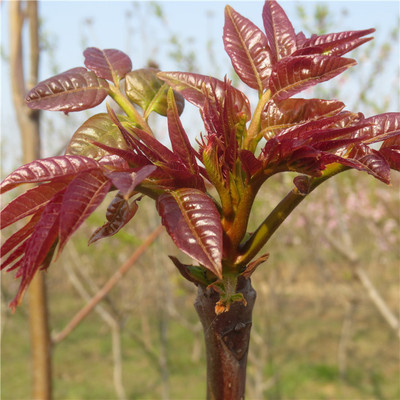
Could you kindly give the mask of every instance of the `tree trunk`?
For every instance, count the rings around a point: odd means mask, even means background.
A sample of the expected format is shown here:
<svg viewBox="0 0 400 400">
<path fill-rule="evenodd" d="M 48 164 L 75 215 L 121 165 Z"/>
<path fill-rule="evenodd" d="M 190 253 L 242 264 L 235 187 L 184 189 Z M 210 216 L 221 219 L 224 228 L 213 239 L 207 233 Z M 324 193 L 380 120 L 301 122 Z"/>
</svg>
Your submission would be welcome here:
<svg viewBox="0 0 400 400">
<path fill-rule="evenodd" d="M 39 120 L 40 114 L 38 110 L 31 110 L 26 106 L 24 101 L 27 91 L 37 84 L 38 77 L 39 55 L 40 51 L 39 44 L 39 26 L 37 1 L 29 1 L 24 3 L 20 1 L 14 1 L 9 4 L 10 10 L 10 60 L 11 82 L 13 102 L 21 134 L 23 153 L 23 164 L 28 163 L 40 157 L 40 131 Z M 51 346 L 49 328 L 45 281 L 43 273 L 37 273 L 29 286 L 29 320 L 32 360 L 32 399 L 47 400 L 51 398 Z M 29 21 L 29 36 L 30 44 L 29 49 L 28 74 L 24 75 L 23 38 L 23 29 L 25 21 Z"/>
<path fill-rule="evenodd" d="M 241 278 L 238 282 L 238 291 L 242 293 L 247 303 L 247 307 L 240 302 L 233 303 L 228 311 L 216 316 L 215 307 L 220 295 L 213 289 L 199 285 L 197 298 L 194 304 L 203 326 L 206 347 L 207 367 L 207 400 L 237 400 L 244 399 L 245 391 L 246 369 L 252 319 L 252 312 L 257 294 L 251 285 L 250 279 Z"/>
</svg>

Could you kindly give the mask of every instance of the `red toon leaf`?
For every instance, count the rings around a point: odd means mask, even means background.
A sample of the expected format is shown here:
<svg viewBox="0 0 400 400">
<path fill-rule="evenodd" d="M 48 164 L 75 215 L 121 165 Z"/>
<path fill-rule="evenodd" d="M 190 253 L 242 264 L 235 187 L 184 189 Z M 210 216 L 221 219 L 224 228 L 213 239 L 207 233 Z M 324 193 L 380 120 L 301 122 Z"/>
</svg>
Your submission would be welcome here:
<svg viewBox="0 0 400 400">
<path fill-rule="evenodd" d="M 268 87 L 268 80 L 271 73 L 271 56 L 266 36 L 257 26 L 234 10 L 231 6 L 226 6 L 225 11 L 225 20 L 223 40 L 225 49 L 231 59 L 234 69 L 243 82 L 252 88 L 256 89 L 261 92 Z"/>
<path fill-rule="evenodd" d="M 0 215 L 0 230 L 26 217 L 35 213 L 46 205 L 56 193 L 65 188 L 69 181 L 69 179 L 61 182 L 52 182 L 41 185 L 27 191 L 19 196 L 2 209 Z"/>
<path fill-rule="evenodd" d="M 85 59 L 84 63 L 87 68 L 95 72 L 98 77 L 112 81 L 113 81 L 113 74 L 115 74 L 117 78 L 122 79 L 132 68 L 132 62 L 128 55 L 119 50 L 113 49 L 107 49 L 103 50 L 93 47 L 85 49 L 84 54 Z"/>
<path fill-rule="evenodd" d="M 157 208 L 163 223 L 172 239 L 178 248 L 200 263 L 220 278 L 222 277 L 222 230 L 219 213 L 210 197 L 201 191 L 196 189 L 188 189 L 184 188 L 161 195 L 157 201 Z"/>
<path fill-rule="evenodd" d="M 115 234 L 122 228 L 133 218 L 136 213 L 138 209 L 137 200 L 135 200 L 131 203 L 127 200 L 124 197 L 119 191 L 111 202 L 107 209 L 106 217 L 108 222 L 107 222 L 102 226 L 97 229 L 92 235 L 89 240 L 89 245 L 103 238 L 111 236 Z"/>
<path fill-rule="evenodd" d="M 62 208 L 60 212 L 60 219 L 62 222 L 60 225 L 60 236 L 59 253 L 61 251 L 70 237 L 89 216 L 101 203 L 111 187 L 111 182 L 105 177 L 101 171 L 95 171 L 82 172 L 70 183 L 66 190 L 62 204 Z"/>
<path fill-rule="evenodd" d="M 274 0 L 267 0 L 263 8 L 262 16 L 265 30 L 274 61 L 278 61 L 292 54 L 296 49 L 296 35 L 292 25 L 286 14 L 280 5 Z"/>
<path fill-rule="evenodd" d="M 343 72 L 348 68 L 356 64 L 355 60 L 346 58 L 331 56 L 317 55 L 319 56 L 305 56 L 289 57 L 274 65 L 270 80 L 270 88 L 275 101 L 285 99 L 290 97 L 297 93 L 317 84 L 331 79 Z"/>
<path fill-rule="evenodd" d="M 4 193 L 22 184 L 52 181 L 56 179 L 78 174 L 80 172 L 87 171 L 100 168 L 99 163 L 91 158 L 73 155 L 59 156 L 42 159 L 40 159 L 24 165 L 18 168 L 4 179 L 4 180 L 0 185 L 0 193 Z"/>
<path fill-rule="evenodd" d="M 64 72 L 39 83 L 28 94 L 26 98 L 26 103 L 30 108 L 35 109 L 70 112 L 74 112 L 93 108 L 102 102 L 108 94 L 108 84 L 104 79 L 97 77 L 95 73 L 82 67 L 77 67 Z"/>
</svg>

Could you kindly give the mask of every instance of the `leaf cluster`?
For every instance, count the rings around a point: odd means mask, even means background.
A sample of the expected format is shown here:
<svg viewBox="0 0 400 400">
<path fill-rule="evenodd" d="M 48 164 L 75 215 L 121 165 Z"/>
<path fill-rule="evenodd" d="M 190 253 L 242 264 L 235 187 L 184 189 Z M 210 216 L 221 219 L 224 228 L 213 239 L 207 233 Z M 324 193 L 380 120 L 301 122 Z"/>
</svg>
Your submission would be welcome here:
<svg viewBox="0 0 400 400">
<path fill-rule="evenodd" d="M 306 89 L 335 77 L 356 64 L 355 60 L 343 56 L 355 48 L 370 40 L 374 29 L 307 36 L 302 32 L 296 33 L 285 12 L 275 0 L 266 0 L 262 12 L 264 31 L 229 6 L 225 8 L 223 43 L 234 69 L 243 83 L 258 93 L 258 103 L 253 111 L 245 94 L 233 86 L 228 78 L 221 80 L 208 76 L 181 71 L 162 72 L 152 68 L 133 70 L 130 58 L 120 50 L 89 48 L 84 51 L 85 66 L 72 69 L 41 82 L 27 94 L 26 103 L 30 108 L 68 112 L 80 111 L 97 106 L 109 95 L 120 107 L 125 115 L 119 115 L 108 105 L 107 112 L 92 116 L 74 133 L 64 156 L 38 160 L 17 169 L 2 182 L 0 189 L 2 193 L 26 183 L 40 183 L 11 202 L 1 212 L 1 229 L 26 217 L 30 220 L 2 245 L 2 254 L 7 255 L 1 267 L 16 270 L 22 284 L 11 306 L 15 308 L 36 271 L 47 268 L 54 254 L 61 251 L 70 237 L 105 198 L 108 192 L 116 193 L 107 210 L 107 222 L 93 233 L 89 243 L 115 234 L 133 218 L 143 195 L 154 199 L 163 224 L 177 247 L 194 259 L 197 265 L 185 265 L 175 258 L 171 259 L 183 276 L 196 284 L 212 286 L 221 296 L 217 312 L 227 311 L 232 301 L 244 301 L 236 291 L 236 282 L 239 276 L 249 278 L 258 265 L 268 259 L 268 254 L 252 260 L 292 210 L 315 188 L 330 177 L 350 168 L 365 172 L 385 183 L 390 183 L 390 168 L 400 170 L 400 113 L 387 113 L 366 118 L 360 113 L 345 110 L 345 105 L 342 101 L 293 97 Z M 253 234 L 247 233 L 247 224 L 253 203 L 261 186 L 272 176 L 287 171 L 295 172 L 294 185 L 289 193 L 264 220 Z M 205 130 L 199 137 L 197 150 L 192 146 L 180 119 L 185 100 L 199 108 Z M 166 117 L 171 149 L 159 142 L 147 122 L 152 111 Z"/>
</svg>

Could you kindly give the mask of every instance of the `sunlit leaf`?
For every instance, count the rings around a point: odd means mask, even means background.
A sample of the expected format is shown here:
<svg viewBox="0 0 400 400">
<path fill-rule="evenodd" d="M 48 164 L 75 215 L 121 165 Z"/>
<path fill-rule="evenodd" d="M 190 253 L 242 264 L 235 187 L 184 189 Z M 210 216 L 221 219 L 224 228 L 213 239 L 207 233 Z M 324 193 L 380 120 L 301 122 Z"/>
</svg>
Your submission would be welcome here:
<svg viewBox="0 0 400 400">
<path fill-rule="evenodd" d="M 318 55 L 320 56 L 306 56 L 290 57 L 286 58 L 274 65 L 270 80 L 270 88 L 273 96 L 276 101 L 288 98 L 299 92 L 319 83 L 329 80 L 343 72 L 348 68 L 356 64 L 355 60 L 340 57 L 328 56 Z"/>
<path fill-rule="evenodd" d="M 65 154 L 72 155 L 78 155 L 98 159 L 109 153 L 104 150 L 98 147 L 94 142 L 99 142 L 110 147 L 126 150 L 128 147 L 119 129 L 111 120 L 108 114 L 102 113 L 93 116 L 86 121 L 77 129 L 69 143 Z M 123 121 L 128 118 L 121 116 L 119 118 Z"/>
<path fill-rule="evenodd" d="M 359 144 L 351 151 L 348 157 L 348 161 L 349 165 L 356 169 L 364 171 L 385 183 L 388 184 L 390 183 L 390 166 L 384 156 L 377 151 L 363 144 Z M 346 165 L 345 161 L 342 163 Z"/>
<path fill-rule="evenodd" d="M 116 75 L 117 79 L 122 79 L 132 68 L 132 62 L 128 55 L 119 50 L 113 49 L 107 49 L 103 50 L 93 47 L 85 49 L 84 54 L 85 59 L 84 63 L 87 68 L 95 72 L 98 77 L 112 81 L 114 81 L 113 74 Z"/>
<path fill-rule="evenodd" d="M 271 66 L 270 51 L 266 36 L 257 26 L 234 10 L 231 6 L 226 6 L 225 11 L 225 21 L 223 39 L 225 49 L 229 56 L 236 72 L 243 82 L 252 88 L 256 89 L 261 92 L 268 87 L 268 80 L 271 73 Z"/>
<path fill-rule="evenodd" d="M 300 124 L 313 119 L 318 119 L 334 115 L 340 112 L 345 106 L 342 102 L 334 100 L 308 99 L 292 98 L 294 99 L 286 99 L 278 102 L 272 101 L 268 102 L 261 115 L 261 126 L 263 130 L 267 130 L 271 134 L 275 134 L 281 130 L 294 125 Z"/>
<path fill-rule="evenodd" d="M 64 72 L 41 82 L 32 89 L 28 94 L 26 98 L 26 103 L 30 108 L 35 109 L 70 112 L 74 112 L 92 108 L 96 106 L 102 102 L 108 94 L 109 87 L 107 81 L 96 76 L 95 72 L 89 71 L 82 67 L 77 67 Z"/>
<path fill-rule="evenodd" d="M 286 14 L 280 5 L 274 0 L 266 0 L 263 9 L 262 16 L 265 30 L 274 61 L 279 61 L 293 53 L 296 49 L 296 35 L 292 25 Z"/>
<path fill-rule="evenodd" d="M 65 156 L 58 156 L 37 160 L 22 166 L 18 168 L 4 179 L 0 186 L 0 193 L 3 193 L 19 185 L 27 183 L 32 183 L 50 181 L 60 178 L 71 176 L 81 172 L 99 168 L 99 163 L 91 158 L 73 155 L 69 155 Z"/>
<path fill-rule="evenodd" d="M 60 214 L 62 224 L 60 224 L 60 238 L 59 251 L 61 251 L 70 237 L 89 216 L 102 202 L 109 190 L 111 183 L 100 171 L 95 170 L 81 173 L 68 185 L 64 197 Z"/>
<path fill-rule="evenodd" d="M 303 49 L 304 48 L 318 47 L 323 53 L 335 56 L 340 56 L 371 40 L 373 37 L 363 38 L 363 36 L 373 33 L 375 29 L 370 29 L 355 31 L 348 31 L 336 33 L 331 33 L 323 35 L 319 35 L 313 34 L 310 39 L 306 39 L 302 44 Z"/>
<path fill-rule="evenodd" d="M 400 135 L 392 137 L 384 141 L 379 151 L 380 154 L 384 156 L 391 168 L 400 171 Z"/>
<path fill-rule="evenodd" d="M 167 116 L 167 94 L 170 87 L 157 77 L 158 70 L 153 68 L 146 68 L 133 71 L 126 75 L 125 82 L 125 91 L 129 99 L 134 103 L 138 105 L 143 109 L 145 118 L 147 118 L 152 111 L 164 116 Z M 178 113 L 181 114 L 184 108 L 184 101 L 181 95 L 175 92 L 175 100 L 177 104 Z"/>
<path fill-rule="evenodd" d="M 386 140 L 396 136 L 400 135 L 400 112 L 390 112 L 366 118 L 363 122 L 369 125 L 359 130 L 354 136 L 362 138 L 364 143 L 373 143 Z"/>
<path fill-rule="evenodd" d="M 212 99 L 217 98 L 223 99 L 226 91 L 226 82 L 217 79 L 212 77 L 193 73 L 177 72 L 161 72 L 157 75 L 170 85 L 175 90 L 182 94 L 185 99 L 201 109 L 203 108 L 206 98 Z M 232 87 L 231 98 L 233 110 L 237 114 L 244 113 L 247 117 L 249 119 L 251 115 L 250 104 L 246 96 L 240 91 Z"/>
<path fill-rule="evenodd" d="M 178 248 L 197 261 L 216 275 L 221 278 L 222 270 L 222 230 L 219 214 L 213 202 L 207 194 L 195 189 L 178 189 L 161 195 L 157 201 L 157 208 L 162 220 L 163 225 L 166 227 L 169 234 Z"/>
</svg>

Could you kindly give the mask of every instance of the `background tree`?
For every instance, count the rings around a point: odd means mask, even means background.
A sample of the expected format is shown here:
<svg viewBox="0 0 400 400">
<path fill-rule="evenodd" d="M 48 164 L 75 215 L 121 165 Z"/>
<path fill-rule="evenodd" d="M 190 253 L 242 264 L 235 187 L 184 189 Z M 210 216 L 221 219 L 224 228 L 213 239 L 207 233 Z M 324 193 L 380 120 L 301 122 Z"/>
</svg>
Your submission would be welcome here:
<svg viewBox="0 0 400 400">
<path fill-rule="evenodd" d="M 26 93 L 37 84 L 40 53 L 39 34 L 38 6 L 36 1 L 23 2 L 15 1 L 10 4 L 10 65 L 13 102 L 21 135 L 23 150 L 23 162 L 28 163 L 40 157 L 40 111 L 27 108 L 25 102 Z M 43 274 L 38 274 L 33 280 L 29 292 L 29 313 L 32 359 L 32 398 L 51 399 L 51 349 L 48 316 L 45 278 Z M 24 72 L 25 61 L 24 63 L 23 38 L 24 28 L 27 23 L 29 30 L 29 52 L 28 67 Z"/>
</svg>

